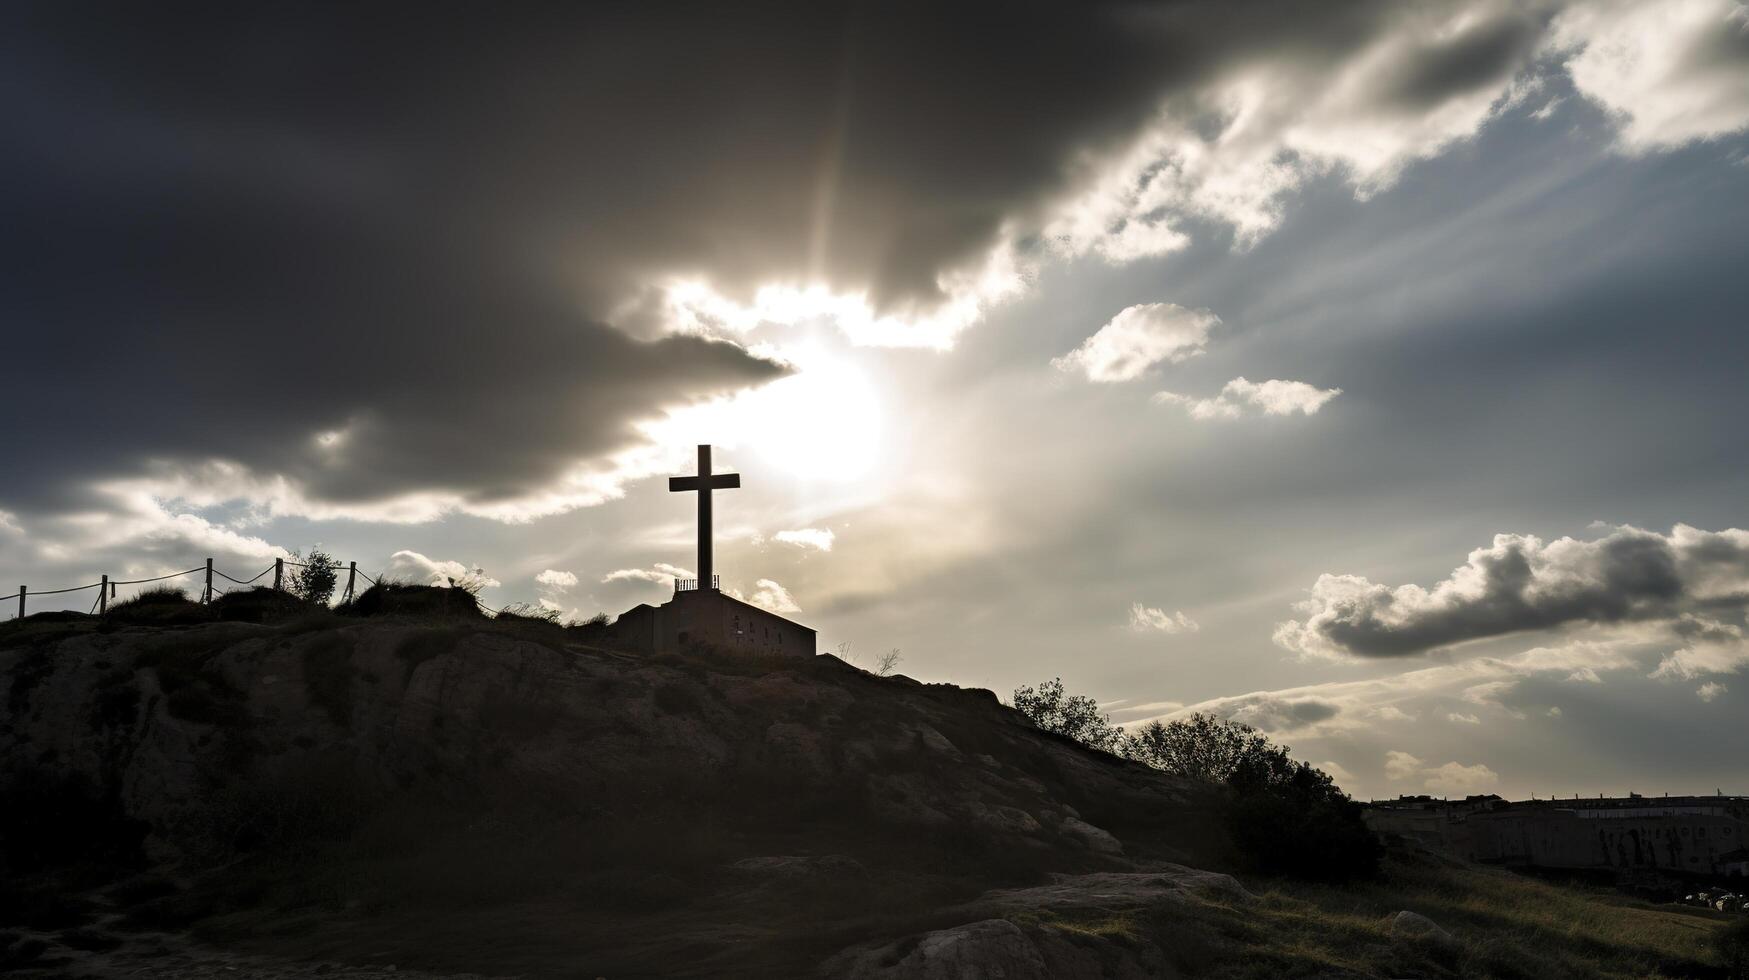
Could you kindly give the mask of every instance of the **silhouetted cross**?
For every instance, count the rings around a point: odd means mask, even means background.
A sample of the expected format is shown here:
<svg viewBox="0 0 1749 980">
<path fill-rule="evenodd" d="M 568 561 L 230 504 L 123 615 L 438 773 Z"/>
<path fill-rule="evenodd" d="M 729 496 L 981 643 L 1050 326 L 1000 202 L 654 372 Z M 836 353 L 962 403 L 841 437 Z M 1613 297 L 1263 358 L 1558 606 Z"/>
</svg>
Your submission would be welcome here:
<svg viewBox="0 0 1749 980">
<path fill-rule="evenodd" d="M 698 445 L 698 476 L 670 477 L 670 492 L 698 491 L 698 569 L 700 590 L 714 588 L 712 570 L 712 490 L 740 488 L 739 474 L 712 474 L 711 445 Z"/>
</svg>

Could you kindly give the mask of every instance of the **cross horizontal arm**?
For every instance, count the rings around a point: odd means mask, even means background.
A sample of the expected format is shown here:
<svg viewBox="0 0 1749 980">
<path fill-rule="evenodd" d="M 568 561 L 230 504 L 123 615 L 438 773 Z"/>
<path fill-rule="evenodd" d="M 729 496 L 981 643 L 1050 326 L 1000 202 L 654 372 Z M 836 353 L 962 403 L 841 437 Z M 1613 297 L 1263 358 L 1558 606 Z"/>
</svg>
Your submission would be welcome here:
<svg viewBox="0 0 1749 980">
<path fill-rule="evenodd" d="M 670 491 L 674 492 L 719 489 L 735 489 L 740 487 L 740 474 L 716 474 L 707 477 L 691 476 L 670 478 Z"/>
</svg>

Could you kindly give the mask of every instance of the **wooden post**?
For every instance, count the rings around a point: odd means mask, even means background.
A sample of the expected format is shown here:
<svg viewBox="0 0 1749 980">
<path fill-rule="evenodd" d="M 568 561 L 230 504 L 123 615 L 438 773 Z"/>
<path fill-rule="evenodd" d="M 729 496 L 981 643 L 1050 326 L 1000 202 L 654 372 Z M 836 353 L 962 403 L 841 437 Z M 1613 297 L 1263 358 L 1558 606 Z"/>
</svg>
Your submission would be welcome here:
<svg viewBox="0 0 1749 980">
<path fill-rule="evenodd" d="M 203 603 L 209 603 L 212 601 L 213 589 L 213 568 L 214 560 L 210 557 L 206 560 L 205 579 L 205 589 L 203 597 Z"/>
<path fill-rule="evenodd" d="M 110 590 L 109 579 L 108 575 L 104 573 L 100 587 L 99 614 L 106 614 Z"/>
<path fill-rule="evenodd" d="M 18 619 L 22 620 L 25 616 L 27 590 L 27 586 L 20 585 L 19 592 Z"/>
<path fill-rule="evenodd" d="M 356 561 L 349 562 L 349 572 L 347 584 L 345 592 L 345 600 L 350 601 L 354 596 L 356 573 Z"/>
<path fill-rule="evenodd" d="M 284 562 L 282 558 L 275 558 L 274 579 L 273 589 L 276 591 L 282 591 L 283 571 Z"/>
</svg>

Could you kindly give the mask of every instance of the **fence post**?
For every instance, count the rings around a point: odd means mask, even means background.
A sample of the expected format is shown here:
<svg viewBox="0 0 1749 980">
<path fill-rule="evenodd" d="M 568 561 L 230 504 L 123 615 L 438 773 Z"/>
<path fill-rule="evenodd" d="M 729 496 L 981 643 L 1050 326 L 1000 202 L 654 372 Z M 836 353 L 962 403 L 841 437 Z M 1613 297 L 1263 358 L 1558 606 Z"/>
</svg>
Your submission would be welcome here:
<svg viewBox="0 0 1749 980">
<path fill-rule="evenodd" d="M 283 558 L 276 558 L 274 570 L 274 580 L 273 589 L 276 591 L 282 591 L 283 569 Z"/>
<path fill-rule="evenodd" d="M 356 561 L 349 562 L 349 572 L 345 595 L 346 601 L 350 601 L 354 596 L 356 572 Z"/>
<path fill-rule="evenodd" d="M 110 588 L 109 583 L 109 576 L 104 574 L 100 585 L 99 614 L 106 614 Z"/>
<path fill-rule="evenodd" d="M 26 586 L 20 585 L 19 592 L 18 619 L 22 620 L 25 616 L 27 588 Z"/>
<path fill-rule="evenodd" d="M 210 557 L 206 560 L 205 579 L 205 589 L 203 597 L 203 603 L 210 603 L 212 599 L 213 589 L 213 566 L 214 560 Z"/>
</svg>

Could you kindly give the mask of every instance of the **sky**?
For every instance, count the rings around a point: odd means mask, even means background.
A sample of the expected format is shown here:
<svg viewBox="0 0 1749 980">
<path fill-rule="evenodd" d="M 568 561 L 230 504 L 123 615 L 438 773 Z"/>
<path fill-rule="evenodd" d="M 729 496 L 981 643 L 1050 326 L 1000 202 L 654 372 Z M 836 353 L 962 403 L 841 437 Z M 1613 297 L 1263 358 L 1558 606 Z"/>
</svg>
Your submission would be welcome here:
<svg viewBox="0 0 1749 980">
<path fill-rule="evenodd" d="M 1732 0 L 1453 2 L 318 5 L 15 3 L 0 11 L 0 324 L 1 580 L 37 591 L 215 564 L 239 578 L 316 546 L 370 574 L 433 582 L 471 574 L 488 604 L 535 603 L 575 619 L 663 600 L 695 566 L 694 497 L 666 491 L 706 441 L 743 488 L 716 493 L 716 567 L 725 589 L 819 630 L 821 648 L 867 665 L 896 648 L 908 675 L 1008 692 L 1056 676 L 1128 725 L 1202 710 L 1255 725 L 1359 796 L 1749 792 L 1749 424 L 1749 8 Z M 88 607 L 89 592 L 32 600 L 31 610 Z"/>
</svg>

